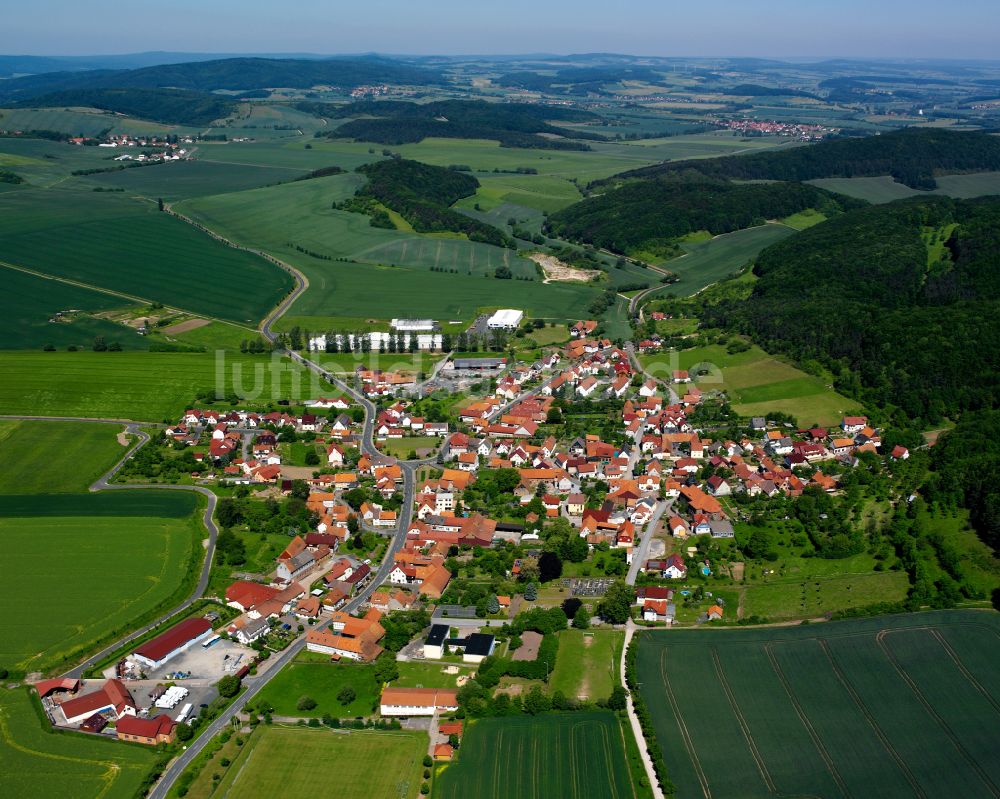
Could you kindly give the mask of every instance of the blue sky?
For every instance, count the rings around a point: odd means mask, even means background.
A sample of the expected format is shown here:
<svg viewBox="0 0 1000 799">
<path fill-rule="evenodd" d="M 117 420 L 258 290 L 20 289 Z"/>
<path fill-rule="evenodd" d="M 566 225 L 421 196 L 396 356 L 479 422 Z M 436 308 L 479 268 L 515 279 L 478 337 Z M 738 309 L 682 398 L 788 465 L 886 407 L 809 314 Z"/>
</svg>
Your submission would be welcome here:
<svg viewBox="0 0 1000 799">
<path fill-rule="evenodd" d="M 162 50 L 198 52 L 443 53 L 617 52 L 666 56 L 718 55 L 792 57 L 1000 58 L 1000 2 L 989 0 L 753 0 L 513 0 L 486 3 L 481 0 L 360 0 L 170 0 L 164 3 L 93 0 L 7 0 L 0 23 L 0 54 L 102 54 Z"/>
</svg>

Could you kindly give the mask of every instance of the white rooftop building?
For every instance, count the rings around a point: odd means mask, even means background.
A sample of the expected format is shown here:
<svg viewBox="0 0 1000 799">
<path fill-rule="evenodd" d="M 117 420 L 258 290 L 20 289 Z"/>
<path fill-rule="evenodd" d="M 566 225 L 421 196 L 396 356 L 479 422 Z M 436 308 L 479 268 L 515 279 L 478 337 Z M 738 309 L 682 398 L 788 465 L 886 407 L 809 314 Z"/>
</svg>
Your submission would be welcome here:
<svg viewBox="0 0 1000 799">
<path fill-rule="evenodd" d="M 436 324 L 435 320 L 431 319 L 403 319 L 395 318 L 391 320 L 391 326 L 393 330 L 401 332 L 429 332 L 434 331 Z"/>
<path fill-rule="evenodd" d="M 520 324 L 524 317 L 524 312 L 516 309 L 502 309 L 497 311 L 488 319 L 487 323 L 488 329 L 507 329 L 512 330 L 517 328 Z"/>
</svg>

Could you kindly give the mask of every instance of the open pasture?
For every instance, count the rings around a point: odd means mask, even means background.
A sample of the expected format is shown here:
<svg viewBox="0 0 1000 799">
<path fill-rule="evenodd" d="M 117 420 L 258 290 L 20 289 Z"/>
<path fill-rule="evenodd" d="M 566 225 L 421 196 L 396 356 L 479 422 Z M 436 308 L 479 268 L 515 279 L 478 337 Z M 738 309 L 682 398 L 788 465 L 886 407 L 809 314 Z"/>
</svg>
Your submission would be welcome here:
<svg viewBox="0 0 1000 799">
<path fill-rule="evenodd" d="M 641 633 L 636 668 L 641 692 L 652 715 L 658 743 L 679 796 L 743 797 L 792 796 L 871 796 L 890 797 L 952 796 L 995 797 L 1000 779 L 1000 617 L 991 612 L 949 611 L 864 619 L 787 628 L 682 631 Z"/>
<path fill-rule="evenodd" d="M 834 391 L 821 378 L 810 375 L 754 346 L 744 352 L 730 354 L 724 346 L 715 345 L 641 357 L 641 361 L 648 370 L 667 380 L 674 369 L 694 371 L 692 376 L 703 391 L 725 391 L 737 412 L 745 416 L 764 415 L 769 411 L 776 410 L 792 414 L 802 424 L 832 425 L 853 408 L 852 402 Z"/>
<path fill-rule="evenodd" d="M 662 267 L 678 275 L 681 280 L 666 287 L 663 293 L 671 292 L 679 296 L 690 296 L 717 282 L 726 278 L 752 261 L 764 248 L 793 234 L 795 229 L 779 224 L 768 224 L 721 235 L 702 242 L 682 245 L 688 252 L 684 256 L 661 263 Z"/>
<path fill-rule="evenodd" d="M 0 127 L 11 130 L 50 130 L 77 136 L 95 137 L 106 131 L 110 134 L 156 135 L 165 136 L 169 134 L 181 135 L 198 133 L 197 129 L 178 125 L 137 119 L 97 109 L 83 107 L 55 108 L 25 108 L 0 109 Z"/>
<path fill-rule="evenodd" d="M 179 209 L 209 227 L 240 243 L 263 248 L 295 264 L 311 275 L 337 268 L 339 262 L 320 259 L 296 250 L 298 246 L 321 256 L 377 265 L 394 265 L 416 269 L 457 270 L 459 274 L 492 275 L 496 268 L 506 265 L 517 276 L 535 275 L 534 265 L 507 249 L 471 241 L 461 237 L 446 237 L 371 227 L 368 216 L 331 209 L 332 203 L 351 197 L 364 179 L 353 173 L 234 194 L 204 198 L 182 204 Z"/>
<path fill-rule="evenodd" d="M 118 341 L 124 349 L 145 349 L 148 343 L 133 331 L 110 320 L 96 318 L 89 314 L 121 308 L 130 304 L 126 299 L 86 288 L 0 266 L 4 290 L 0 298 L 0 349 L 40 349 L 48 343 L 61 349 L 71 345 L 90 348 L 96 335 L 104 336 L 107 342 Z M 89 312 L 55 317 L 56 313 L 70 310 Z"/>
<path fill-rule="evenodd" d="M 426 733 L 407 731 L 335 731 L 323 728 L 319 729 L 260 726 L 240 752 L 219 785 L 218 796 L 238 796 L 250 799 L 305 799 L 330 794 L 333 785 L 336 795 L 345 799 L 416 799 L 421 783 L 421 761 L 427 750 Z M 312 762 L 317 767 L 305 767 Z"/>
<path fill-rule="evenodd" d="M 936 177 L 938 188 L 929 192 L 916 190 L 895 181 L 890 177 L 830 178 L 813 180 L 807 182 L 825 189 L 878 204 L 915 196 L 924 196 L 930 194 L 939 194 L 957 198 L 971 198 L 988 195 L 1000 194 L 1000 172 L 969 173 L 968 174 L 942 175 Z"/>
<path fill-rule="evenodd" d="M 291 275 L 256 256 L 226 246 L 181 221 L 156 211 L 156 205 L 116 195 L 65 191 L 20 191 L 0 195 L 0 236 L 4 243 L 3 259 L 15 265 L 99 287 L 120 291 L 199 313 L 243 323 L 256 323 L 293 287 Z"/>
<path fill-rule="evenodd" d="M 293 661 L 286 666 L 272 679 L 260 694 L 260 702 L 273 706 L 275 715 L 282 716 L 319 718 L 327 714 L 340 718 L 352 718 L 358 716 L 369 716 L 377 703 L 380 687 L 375 678 L 374 666 L 364 664 Z M 357 697 L 345 706 L 337 698 L 338 693 L 345 688 L 352 688 Z M 311 710 L 301 710 L 296 706 L 302 696 L 308 696 L 316 701 L 316 707 Z"/>
<path fill-rule="evenodd" d="M 130 799 L 135 796 L 145 776 L 153 766 L 157 758 L 155 751 L 139 746 L 125 746 L 98 736 L 49 734 L 45 731 L 26 691 L 1 689 L 0 694 L 0 795 L 7 797 L 100 797 L 104 799 Z"/>
<path fill-rule="evenodd" d="M 588 711 L 565 714 L 548 714 L 536 717 L 487 718 L 471 723 L 465 732 L 456 761 L 445 768 L 435 782 L 433 795 L 438 799 L 542 799 L 547 796 L 567 799 L 625 799 L 634 795 L 622 734 L 617 718 L 608 711 Z"/>
<path fill-rule="evenodd" d="M 306 399 L 326 389 L 287 359 L 224 353 L 173 353 L 7 352 L 0 355 L 5 378 L 0 387 L 0 414 L 16 415 L 74 416 L 174 422 L 201 390 L 217 391 L 221 397 L 234 392 L 247 399 L 256 398 L 266 401 L 281 399 Z"/>
<path fill-rule="evenodd" d="M 49 187 L 72 178 L 71 173 L 77 170 L 106 168 L 113 163 L 108 161 L 108 151 L 103 148 L 76 146 L 67 143 L 40 139 L 16 138 L 0 138 L 0 167 L 14 171 L 25 179 L 30 186 Z M 0 117 L 0 127 L 5 120 Z M 21 186 L 20 190 L 24 190 L 28 186 Z"/>
<path fill-rule="evenodd" d="M 123 427 L 111 424 L 106 425 L 89 423 L 0 420 L 0 459 L 6 466 L 0 477 L 0 494 L 69 494 L 86 491 L 90 484 L 114 464 L 127 451 L 116 439 Z"/>
<path fill-rule="evenodd" d="M 170 202 L 193 197 L 242 191 L 292 180 L 304 174 L 305 170 L 280 167 L 233 164 L 199 160 L 189 160 L 149 167 L 137 168 L 88 176 L 84 179 L 87 183 L 109 188 L 122 188 L 125 192 L 154 199 L 161 198 Z"/>
<path fill-rule="evenodd" d="M 194 518 L 121 517 L 87 517 L 85 501 L 77 514 L 62 516 L 0 517 L 0 537 L 4 547 L 0 572 L 6 589 L 0 599 L 0 660 L 6 667 L 30 671 L 44 671 L 78 650 L 82 653 L 91 642 L 107 634 L 125 629 L 137 618 L 179 598 L 201 530 Z M 42 585 L 58 586 L 43 625 L 24 604 L 24 597 L 37 595 Z M 192 513 L 195 503 L 191 497 L 181 493 L 174 502 Z"/>
</svg>

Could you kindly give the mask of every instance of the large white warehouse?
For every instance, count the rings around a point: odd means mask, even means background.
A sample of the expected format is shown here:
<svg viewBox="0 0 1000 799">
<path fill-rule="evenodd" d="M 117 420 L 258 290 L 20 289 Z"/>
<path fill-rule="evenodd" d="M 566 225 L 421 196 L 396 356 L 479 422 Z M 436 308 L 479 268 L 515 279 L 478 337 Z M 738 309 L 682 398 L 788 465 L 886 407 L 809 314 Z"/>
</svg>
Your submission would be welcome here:
<svg viewBox="0 0 1000 799">
<path fill-rule="evenodd" d="M 517 328 L 520 324 L 524 317 L 524 312 L 516 309 L 502 309 L 497 311 L 488 319 L 487 324 L 488 328 L 493 329 L 505 329 L 512 330 Z"/>
</svg>

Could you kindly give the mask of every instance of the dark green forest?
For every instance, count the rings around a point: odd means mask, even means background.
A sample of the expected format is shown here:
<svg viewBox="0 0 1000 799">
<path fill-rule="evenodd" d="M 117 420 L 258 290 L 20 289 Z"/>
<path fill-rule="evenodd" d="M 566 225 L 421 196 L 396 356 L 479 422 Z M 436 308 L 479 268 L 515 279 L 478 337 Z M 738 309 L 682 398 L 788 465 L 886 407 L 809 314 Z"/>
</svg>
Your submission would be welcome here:
<svg viewBox="0 0 1000 799">
<path fill-rule="evenodd" d="M 360 166 L 357 170 L 368 177 L 368 183 L 356 192 L 356 200 L 374 200 L 397 212 L 419 232 L 453 231 L 466 234 L 471 240 L 504 246 L 510 245 L 512 241 L 496 228 L 452 210 L 449 206 L 460 199 L 474 194 L 479 186 L 478 180 L 469 174 L 405 159 L 390 159 Z M 349 200 L 344 206 L 345 210 L 363 210 Z"/>
<path fill-rule="evenodd" d="M 764 349 L 789 355 L 800 362 L 816 361 L 834 372 L 836 388 L 884 411 L 900 423 L 932 424 L 963 413 L 997 405 L 1000 350 L 1000 197 L 965 201 L 935 198 L 911 200 L 854 210 L 769 247 L 759 255 L 753 271 L 759 276 L 748 299 L 728 298 L 704 308 L 704 323 L 749 333 Z"/>
<path fill-rule="evenodd" d="M 654 177 L 674 172 L 693 169 L 709 177 L 749 180 L 803 181 L 820 178 L 889 176 L 914 189 L 929 190 L 938 187 L 934 175 L 962 172 L 992 171 L 1000 169 L 1000 138 L 980 131 L 950 131 L 943 129 L 904 129 L 892 133 L 862 138 L 830 139 L 810 146 L 701 160 L 670 162 L 630 171 L 600 182 L 604 184 L 637 177 Z"/>
<path fill-rule="evenodd" d="M 587 150 L 588 144 L 567 139 L 601 139 L 598 135 L 566 130 L 552 125 L 548 121 L 583 122 L 598 119 L 594 114 L 564 108 L 512 103 L 491 103 L 483 101 L 461 101 L 455 100 L 423 104 L 387 101 L 353 103 L 336 110 L 332 107 L 314 103 L 297 103 L 300 110 L 343 118 L 364 115 L 369 118 L 353 119 L 330 131 L 316 134 L 332 138 L 350 138 L 392 145 L 415 143 L 429 137 L 499 140 L 501 146 L 525 148 Z M 538 134 L 544 133 L 565 138 L 551 139 Z"/>
<path fill-rule="evenodd" d="M 995 548 L 1000 548 L 1000 410 L 991 410 L 964 415 L 953 430 L 942 436 L 931 451 L 932 475 L 924 489 L 929 500 L 961 505 L 970 509 L 971 522 L 984 542 Z"/>
<path fill-rule="evenodd" d="M 105 88 L 153 88 L 168 87 L 210 92 L 217 89 L 248 90 L 275 87 L 309 88 L 318 85 L 332 85 L 348 88 L 365 84 L 379 83 L 426 85 L 441 82 L 443 77 L 437 71 L 378 57 L 311 59 L 279 59 L 241 57 L 209 61 L 159 65 L 130 70 L 94 70 L 83 72 L 56 72 L 0 81 L 0 99 L 18 101 L 58 91 Z"/>
<path fill-rule="evenodd" d="M 18 105 L 34 107 L 89 107 L 162 123 L 198 126 L 211 124 L 214 120 L 229 116 L 237 108 L 237 103 L 229 98 L 202 92 L 180 89 L 142 89 L 115 88 L 111 89 L 84 89 L 60 91 L 23 101 Z"/>
<path fill-rule="evenodd" d="M 547 230 L 556 236 L 627 254 L 642 251 L 656 253 L 667 251 L 675 239 L 695 231 L 706 230 L 715 235 L 762 224 L 767 220 L 782 218 L 809 208 L 816 208 L 829 216 L 839 213 L 845 208 L 860 207 L 864 203 L 835 195 L 812 186 L 797 183 L 741 184 L 707 179 L 697 174 L 670 174 L 661 178 L 628 182 L 615 189 L 586 198 L 550 216 L 547 223 Z"/>
</svg>

